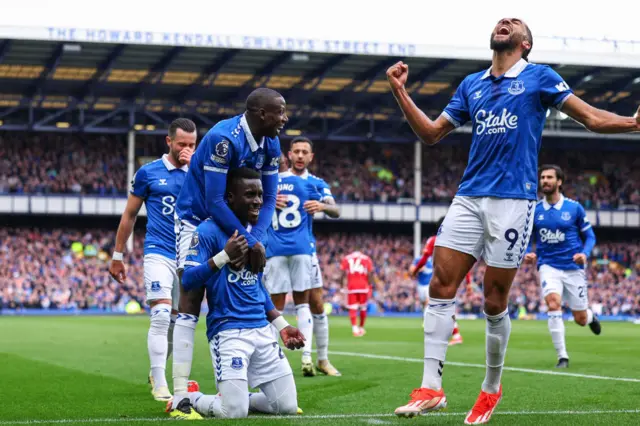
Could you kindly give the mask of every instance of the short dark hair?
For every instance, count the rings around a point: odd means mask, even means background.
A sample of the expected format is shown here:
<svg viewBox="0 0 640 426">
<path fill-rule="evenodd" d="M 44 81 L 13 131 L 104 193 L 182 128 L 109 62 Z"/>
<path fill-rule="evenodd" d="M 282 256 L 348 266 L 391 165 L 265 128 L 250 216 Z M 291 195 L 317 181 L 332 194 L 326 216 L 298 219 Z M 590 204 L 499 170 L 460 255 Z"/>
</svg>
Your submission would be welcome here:
<svg viewBox="0 0 640 426">
<path fill-rule="evenodd" d="M 300 142 L 308 143 L 310 147 L 312 152 L 313 152 L 313 142 L 308 137 L 302 136 L 296 136 L 291 140 L 290 145 L 290 151 L 295 143 L 302 143 Z"/>
<path fill-rule="evenodd" d="M 532 49 L 533 45 L 533 36 L 531 31 L 529 27 L 525 22 L 524 24 L 526 31 L 526 39 L 530 44 L 530 48 L 524 51 L 522 55 L 523 59 L 528 61 L 528 57 Z"/>
<path fill-rule="evenodd" d="M 246 100 L 246 109 L 250 111 L 256 111 L 264 108 L 272 102 L 272 100 L 279 98 L 284 98 L 281 94 L 275 90 L 268 88 L 261 87 L 254 90 L 250 93 Z"/>
<path fill-rule="evenodd" d="M 169 137 L 174 140 L 178 129 L 180 129 L 187 133 L 192 133 L 196 131 L 196 127 L 195 123 L 191 120 L 186 118 L 180 118 L 173 120 L 170 124 L 168 131 Z"/>
<path fill-rule="evenodd" d="M 554 170 L 556 174 L 556 178 L 564 183 L 565 179 L 565 175 L 563 171 L 558 165 L 552 164 L 544 164 L 546 165 L 542 165 L 539 169 L 539 177 L 543 171 L 550 170 Z"/>
<path fill-rule="evenodd" d="M 234 184 L 243 179 L 261 179 L 261 173 L 253 169 L 245 167 L 230 169 L 227 176 L 226 193 L 230 192 Z"/>
</svg>

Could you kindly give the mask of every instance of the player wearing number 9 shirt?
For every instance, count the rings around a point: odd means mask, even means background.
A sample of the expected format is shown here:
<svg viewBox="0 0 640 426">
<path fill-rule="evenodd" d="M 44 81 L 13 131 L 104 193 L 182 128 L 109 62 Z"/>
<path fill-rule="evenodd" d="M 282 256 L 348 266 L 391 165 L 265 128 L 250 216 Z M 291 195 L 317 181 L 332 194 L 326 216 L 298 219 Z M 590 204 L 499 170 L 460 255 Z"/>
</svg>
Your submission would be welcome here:
<svg viewBox="0 0 640 426">
<path fill-rule="evenodd" d="M 301 366 L 303 375 L 308 376 L 315 375 L 311 354 L 313 331 L 313 322 L 309 302 L 312 274 L 312 242 L 309 230 L 312 216 L 304 210 L 305 203 L 310 200 L 320 201 L 321 196 L 314 185 L 309 181 L 293 174 L 287 170 L 286 158 L 281 158 L 278 188 L 278 196 L 287 198 L 287 205 L 274 211 L 272 226 L 269 230 L 266 250 L 267 260 L 264 276 L 265 286 L 269 292 L 276 308 L 280 311 L 284 309 L 286 295 L 292 291 L 299 329 L 305 337 Z"/>
<path fill-rule="evenodd" d="M 197 136 L 195 124 L 190 120 L 182 118 L 173 121 L 170 125 L 166 142 L 169 147 L 169 153 L 156 160 L 142 166 L 133 177 L 129 198 L 117 232 L 115 250 L 109 272 L 118 282 L 123 283 L 126 277 L 122 259 L 124 247 L 132 232 L 136 217 L 143 203 L 147 206 L 147 222 L 144 246 L 144 277 L 147 301 L 150 307 L 150 325 L 147 341 L 150 364 L 149 380 L 154 399 L 165 402 L 171 398 L 165 374 L 166 361 L 171 352 L 173 337 L 173 329 L 177 312 L 179 287 L 175 262 L 175 240 L 173 236 L 173 221 L 175 201 L 182 187 L 196 143 Z"/>
<path fill-rule="evenodd" d="M 430 301 L 425 317 L 425 362 L 422 386 L 411 394 L 409 403 L 395 410 L 397 415 L 411 417 L 446 407 L 447 401 L 442 386 L 442 376 L 446 355 L 446 341 L 453 328 L 456 290 L 477 259 L 482 257 L 487 265 L 484 281 L 486 325 L 486 373 L 479 397 L 465 419 L 466 424 L 487 423 L 502 397 L 501 374 L 511 329 L 507 308 L 509 290 L 527 247 L 531 235 L 537 190 L 538 152 L 548 109 L 557 108 L 595 133 L 619 133 L 640 131 L 640 116 L 624 117 L 592 107 L 574 95 L 566 82 L 549 66 L 529 63 L 528 58 L 533 46 L 533 36 L 528 26 L 519 18 L 503 18 L 495 25 L 490 38 L 490 47 L 493 52 L 492 65 L 489 69 L 468 75 L 458 87 L 449 104 L 436 120 L 429 119 L 412 101 L 405 86 L 408 78 L 408 66 L 400 61 L 389 68 L 387 74 L 392 92 L 414 132 L 426 144 L 433 145 L 455 129 L 470 121 L 472 125 L 472 141 L 468 162 L 456 195 L 447 213 L 437 239 L 434 255 L 434 276 L 430 285 Z"/>
</svg>

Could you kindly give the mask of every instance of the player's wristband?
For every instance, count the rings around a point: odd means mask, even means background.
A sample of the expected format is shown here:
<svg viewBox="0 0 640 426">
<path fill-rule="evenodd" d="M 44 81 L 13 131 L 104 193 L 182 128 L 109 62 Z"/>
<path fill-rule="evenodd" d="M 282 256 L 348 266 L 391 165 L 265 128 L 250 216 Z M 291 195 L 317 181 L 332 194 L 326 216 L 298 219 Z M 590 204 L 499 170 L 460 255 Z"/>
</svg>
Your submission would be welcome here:
<svg viewBox="0 0 640 426">
<path fill-rule="evenodd" d="M 222 269 L 226 264 L 230 262 L 230 258 L 226 251 L 223 250 L 217 254 L 213 257 L 213 261 L 215 265 L 216 265 L 218 269 Z"/>
<path fill-rule="evenodd" d="M 123 254 L 122 252 L 118 252 L 114 251 L 112 256 L 112 260 L 117 261 L 123 261 Z"/>
<path fill-rule="evenodd" d="M 273 320 L 271 324 L 275 326 L 279 332 L 283 329 L 290 325 L 289 324 L 286 320 L 285 320 L 283 316 L 279 316 L 274 320 Z"/>
</svg>

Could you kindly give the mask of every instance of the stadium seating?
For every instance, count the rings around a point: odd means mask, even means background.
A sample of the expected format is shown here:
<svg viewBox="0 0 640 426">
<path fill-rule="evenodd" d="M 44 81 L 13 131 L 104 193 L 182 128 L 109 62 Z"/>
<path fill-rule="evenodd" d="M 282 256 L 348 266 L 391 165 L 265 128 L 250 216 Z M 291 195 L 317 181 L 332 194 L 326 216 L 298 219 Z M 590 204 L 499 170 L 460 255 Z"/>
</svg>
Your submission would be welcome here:
<svg viewBox="0 0 640 426">
<path fill-rule="evenodd" d="M 115 231 L 98 229 L 76 229 L 0 228 L 0 308 L 73 309 L 123 312 L 126 304 L 132 299 L 144 306 L 144 291 L 142 267 L 142 233 L 136 233 L 133 255 L 128 255 L 127 285 L 121 286 L 108 276 L 108 255 L 113 249 Z M 347 234 L 333 233 L 318 235 L 318 251 L 323 272 L 327 301 L 334 305 L 334 312 L 343 310 L 344 295 L 340 293 L 340 276 L 339 263 L 342 256 L 356 249 L 364 251 L 375 259 L 377 287 L 370 300 L 377 310 L 387 312 L 420 312 L 414 281 L 406 274 L 412 258 L 412 241 L 410 237 L 366 234 Z M 593 253 L 593 258 L 588 270 L 589 294 L 593 309 L 597 314 L 631 316 L 640 315 L 640 295 L 637 290 L 640 285 L 640 245 L 600 242 Z M 545 307 L 540 298 L 539 284 L 533 267 L 525 265 L 518 272 L 510 298 L 511 312 L 523 311 L 529 314 L 544 312 Z M 485 266 L 478 263 L 473 271 L 473 291 L 469 292 L 462 285 L 458 295 L 459 312 L 479 315 L 483 306 L 480 282 Z"/>
<path fill-rule="evenodd" d="M 0 135 L 0 193 L 50 194 L 54 193 L 112 195 L 126 195 L 126 146 L 123 140 L 110 136 L 54 134 L 39 133 L 35 134 L 5 133 Z M 413 163 L 413 146 L 408 144 L 333 143 L 317 142 L 315 150 L 316 156 L 310 170 L 321 176 L 330 176 L 329 182 L 338 202 L 412 202 L 414 194 Z M 640 209 L 640 157 L 623 152 L 601 152 L 550 150 L 542 149 L 540 163 L 556 163 L 565 169 L 568 179 L 563 188 L 566 195 L 579 201 L 588 209 Z M 466 146 L 443 145 L 424 149 L 422 184 L 424 203 L 448 203 L 452 200 L 465 167 L 468 151 Z M 138 138 L 136 153 L 138 157 L 156 158 L 166 150 L 163 138 L 146 136 Z"/>
</svg>

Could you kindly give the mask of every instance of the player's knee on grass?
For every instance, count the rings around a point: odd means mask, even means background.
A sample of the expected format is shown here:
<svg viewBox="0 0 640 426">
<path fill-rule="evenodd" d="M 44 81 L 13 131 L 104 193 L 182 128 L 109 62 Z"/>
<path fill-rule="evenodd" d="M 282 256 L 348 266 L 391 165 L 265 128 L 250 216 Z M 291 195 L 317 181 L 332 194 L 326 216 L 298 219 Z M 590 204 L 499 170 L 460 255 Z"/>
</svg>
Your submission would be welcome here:
<svg viewBox="0 0 640 426">
<path fill-rule="evenodd" d="M 293 375 L 289 374 L 259 386 L 266 397 L 268 402 L 271 414 L 280 415 L 292 415 L 297 414 L 298 403 L 297 400 L 297 391 Z"/>
<path fill-rule="evenodd" d="M 545 297 L 545 302 L 548 308 L 548 311 L 556 311 L 561 310 L 561 296 L 555 293 L 551 293 Z M 586 319 L 586 311 L 585 313 L 585 321 Z"/>
<path fill-rule="evenodd" d="M 582 326 L 586 326 L 588 317 L 587 316 L 587 312 L 588 311 L 585 310 L 581 311 L 573 311 L 573 314 L 574 320 L 578 325 Z"/>
<path fill-rule="evenodd" d="M 324 314 L 324 300 L 323 302 L 324 291 L 322 287 L 318 288 L 314 288 L 310 290 L 309 297 L 309 303 L 312 314 L 316 315 L 320 315 Z"/>
</svg>

